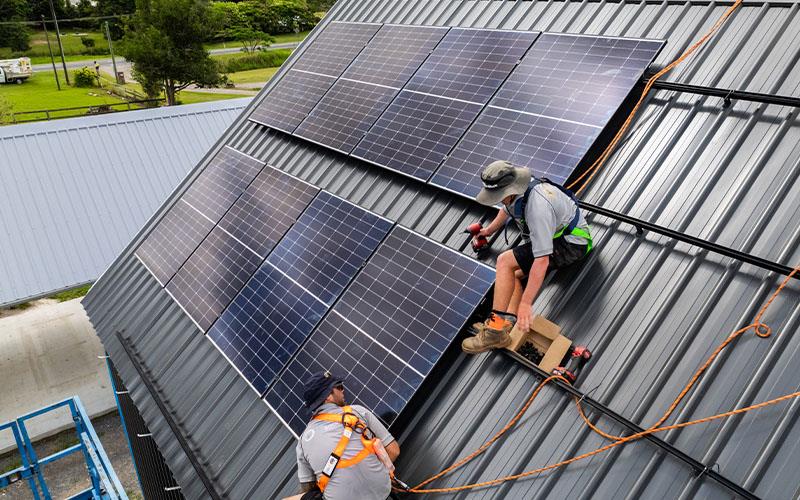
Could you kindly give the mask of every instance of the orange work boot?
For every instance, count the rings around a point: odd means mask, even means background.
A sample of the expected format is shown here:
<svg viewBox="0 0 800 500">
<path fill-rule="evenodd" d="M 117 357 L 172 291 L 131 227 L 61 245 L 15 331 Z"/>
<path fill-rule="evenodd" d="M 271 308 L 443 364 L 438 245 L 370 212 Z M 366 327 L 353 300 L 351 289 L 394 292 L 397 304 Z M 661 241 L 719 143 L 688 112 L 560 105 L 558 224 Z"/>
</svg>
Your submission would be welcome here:
<svg viewBox="0 0 800 500">
<path fill-rule="evenodd" d="M 477 332 L 474 336 L 464 339 L 462 343 L 462 350 L 467 353 L 472 354 L 482 353 L 491 349 L 506 347 L 511 344 L 512 340 L 509 334 L 513 327 L 516 320 L 516 316 L 512 314 L 499 311 L 492 311 L 488 319 L 484 322 L 483 327 L 476 328 Z"/>
</svg>

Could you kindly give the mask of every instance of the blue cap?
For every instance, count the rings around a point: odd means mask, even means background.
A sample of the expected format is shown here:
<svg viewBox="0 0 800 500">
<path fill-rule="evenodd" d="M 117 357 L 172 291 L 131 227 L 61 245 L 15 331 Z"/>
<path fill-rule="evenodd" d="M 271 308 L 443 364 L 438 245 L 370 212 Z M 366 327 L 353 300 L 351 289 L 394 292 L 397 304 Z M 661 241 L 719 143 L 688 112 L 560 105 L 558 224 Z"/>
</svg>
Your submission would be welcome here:
<svg viewBox="0 0 800 500">
<path fill-rule="evenodd" d="M 305 383 L 305 389 L 303 395 L 305 406 L 312 411 L 319 407 L 328 396 L 336 385 L 343 383 L 344 379 L 326 371 L 313 374 Z"/>
</svg>

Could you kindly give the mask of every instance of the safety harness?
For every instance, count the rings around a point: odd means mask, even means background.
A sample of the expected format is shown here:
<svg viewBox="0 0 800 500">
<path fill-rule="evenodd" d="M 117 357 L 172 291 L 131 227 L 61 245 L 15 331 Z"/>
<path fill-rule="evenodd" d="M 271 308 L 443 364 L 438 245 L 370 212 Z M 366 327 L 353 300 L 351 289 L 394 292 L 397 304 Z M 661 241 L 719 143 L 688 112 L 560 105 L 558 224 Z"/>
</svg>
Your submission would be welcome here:
<svg viewBox="0 0 800 500">
<path fill-rule="evenodd" d="M 587 255 L 592 248 L 592 238 L 588 231 L 578 227 L 581 214 L 577 198 L 572 191 L 546 178 L 539 178 L 533 177 L 533 181 L 522 196 L 517 199 L 512 205 L 506 209 L 512 220 L 516 222 L 521 232 L 527 237 L 529 237 L 528 228 L 525 219 L 525 210 L 530 195 L 534 187 L 542 183 L 546 183 L 555 187 L 570 198 L 575 203 L 575 214 L 569 224 L 561 228 L 553 236 L 554 240 L 565 234 L 570 234 L 587 240 Z"/>
<path fill-rule="evenodd" d="M 351 406 L 344 406 L 342 414 L 324 413 L 313 416 L 313 420 L 332 422 L 343 424 L 344 429 L 341 437 L 322 470 L 322 474 L 317 482 L 318 487 L 323 493 L 330 479 L 337 468 L 346 468 L 357 464 L 375 452 L 373 444 L 374 438 L 367 438 L 365 433 L 371 433 L 366 424 L 358 415 L 353 412 Z M 360 435 L 363 449 L 350 459 L 343 459 L 342 456 L 354 432 Z"/>
</svg>

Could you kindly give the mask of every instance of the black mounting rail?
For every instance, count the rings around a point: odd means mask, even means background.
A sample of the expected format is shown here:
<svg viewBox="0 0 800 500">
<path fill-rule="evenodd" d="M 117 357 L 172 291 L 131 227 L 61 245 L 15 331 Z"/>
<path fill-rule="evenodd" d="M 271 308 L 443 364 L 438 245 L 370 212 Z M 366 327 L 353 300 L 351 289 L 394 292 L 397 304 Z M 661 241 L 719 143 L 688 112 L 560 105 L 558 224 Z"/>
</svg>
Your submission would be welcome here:
<svg viewBox="0 0 800 500">
<path fill-rule="evenodd" d="M 212 482 L 195 456 L 188 443 L 174 419 L 172 418 L 171 413 L 158 395 L 157 391 L 147 376 L 143 368 L 137 359 L 129 340 L 123 336 L 120 331 L 116 331 L 116 336 L 121 345 L 145 386 L 149 394 L 156 404 L 163 417 L 167 423 L 205 488 L 208 495 L 215 500 L 222 500 L 221 496 L 216 490 Z"/>
<path fill-rule="evenodd" d="M 724 98 L 727 107 L 732 99 L 768 104 L 772 104 L 784 106 L 800 107 L 800 98 L 796 97 L 777 95 L 711 87 L 663 81 L 656 81 L 653 86 L 654 89 L 675 91 Z"/>
<path fill-rule="evenodd" d="M 763 269 L 787 276 L 794 270 L 790 267 L 750 254 L 727 247 L 646 221 L 639 219 L 592 204 L 581 201 L 579 203 L 581 208 L 634 226 L 640 235 L 646 230 L 669 237 L 712 252 L 744 262 Z M 800 275 L 795 275 L 794 279 L 800 279 Z"/>
<path fill-rule="evenodd" d="M 758 499 L 759 497 L 716 471 L 712 467 L 707 466 L 660 438 L 651 433 L 640 438 L 654 444 L 670 455 L 680 460 L 691 467 L 696 477 L 706 476 L 740 497 L 750 499 Z M 633 434 L 638 434 L 645 430 L 637 424 L 617 413 L 605 405 L 593 399 L 571 385 L 560 380 L 554 380 L 553 383 L 562 390 L 576 397 L 581 399 L 582 403 L 609 418 L 618 424 L 624 427 Z M 540 377 L 544 379 L 550 375 L 526 358 L 514 352 L 503 349 L 502 351 L 535 372 Z"/>
</svg>

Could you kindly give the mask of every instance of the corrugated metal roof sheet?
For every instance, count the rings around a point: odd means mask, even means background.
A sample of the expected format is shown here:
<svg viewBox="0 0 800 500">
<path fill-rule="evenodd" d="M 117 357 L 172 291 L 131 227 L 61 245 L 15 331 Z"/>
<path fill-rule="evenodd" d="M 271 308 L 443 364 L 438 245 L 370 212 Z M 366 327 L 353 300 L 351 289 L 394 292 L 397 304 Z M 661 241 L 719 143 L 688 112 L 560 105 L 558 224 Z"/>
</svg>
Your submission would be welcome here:
<svg viewBox="0 0 800 500">
<path fill-rule="evenodd" d="M 632 228 L 602 217 L 592 218 L 597 248 L 584 265 L 550 277 L 534 308 L 561 325 L 568 336 L 593 348 L 595 355 L 578 386 L 628 418 L 647 426 L 663 412 L 697 366 L 734 328 L 748 323 L 777 282 L 776 275 L 651 234 L 638 237 Z M 723 109 L 721 99 L 658 90 L 652 94 L 622 146 L 585 194 L 585 200 L 785 263 L 798 262 L 800 196 L 794 186 L 800 173 L 800 122 L 795 108 L 739 102 Z M 124 328 L 164 401 L 221 494 L 234 498 L 273 498 L 295 491 L 293 444 L 289 434 L 130 253 L 148 228 L 134 240 L 83 303 L 117 366 L 129 363 L 119 351 L 113 332 Z M 340 0 L 326 19 L 562 31 L 669 39 L 658 63 L 665 64 L 698 38 L 730 3 L 674 1 L 669 2 Z M 487 214 L 480 206 L 447 193 L 247 122 L 244 115 L 221 141 L 460 250 L 467 251 L 462 226 Z M 473 450 L 496 431 L 518 410 L 537 382 L 532 373 L 500 353 L 469 357 L 461 354 L 444 371 L 410 427 L 399 430 L 403 451 L 398 466 L 401 477 L 413 484 Z M 674 81 L 799 96 L 800 6 L 797 2 L 747 2 L 701 52 L 668 77 Z M 751 413 L 662 435 L 667 441 L 760 496 L 770 498 L 798 497 L 800 483 L 794 471 L 800 458 L 798 416 L 800 400 Z M 607 497 L 646 498 L 730 497 L 729 492 L 646 442 L 637 442 L 543 476 L 457 496 L 525 498 Z M 798 287 L 793 282 L 765 317 L 777 332 L 770 341 L 747 335 L 725 352 L 674 417 L 685 421 L 798 390 L 800 354 Z M 434 485 L 455 485 L 530 469 L 599 447 L 603 441 L 585 428 L 564 394 L 548 387 L 515 431 L 481 457 Z M 176 450 L 175 437 L 163 432 L 156 440 L 184 488 L 195 488 L 185 455 Z M 143 411 L 153 419 L 152 403 L 142 398 Z M 620 431 L 601 419 L 599 424 L 613 432 Z"/>
<path fill-rule="evenodd" d="M 21 302 L 92 281 L 101 274 L 148 219 L 178 183 L 202 157 L 252 98 L 239 99 L 0 127 L 0 198 L 3 206 L 0 218 L 0 234 L 7 236 L 0 240 L 0 306 Z"/>
</svg>

